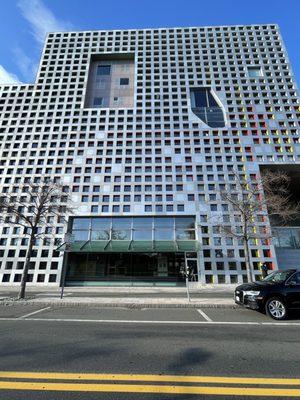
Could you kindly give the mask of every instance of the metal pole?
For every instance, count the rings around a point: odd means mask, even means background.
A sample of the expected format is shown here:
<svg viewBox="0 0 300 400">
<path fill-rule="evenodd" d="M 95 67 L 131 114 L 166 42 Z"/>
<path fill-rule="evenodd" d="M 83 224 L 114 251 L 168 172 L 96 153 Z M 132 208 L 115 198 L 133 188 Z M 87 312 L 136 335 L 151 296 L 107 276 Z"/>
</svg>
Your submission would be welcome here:
<svg viewBox="0 0 300 400">
<path fill-rule="evenodd" d="M 189 284 L 189 278 L 187 262 L 186 252 L 184 253 L 185 257 L 185 273 L 186 281 L 186 285 L 187 297 L 189 303 L 190 301 Z"/>
<path fill-rule="evenodd" d="M 66 271 L 67 265 L 68 252 L 66 251 L 65 250 L 64 259 L 62 270 L 62 277 L 61 286 L 60 299 L 63 299 L 65 284 Z"/>
<path fill-rule="evenodd" d="M 186 274 L 186 283 L 187 297 L 189 303 L 190 301 L 189 285 L 188 277 Z"/>
</svg>

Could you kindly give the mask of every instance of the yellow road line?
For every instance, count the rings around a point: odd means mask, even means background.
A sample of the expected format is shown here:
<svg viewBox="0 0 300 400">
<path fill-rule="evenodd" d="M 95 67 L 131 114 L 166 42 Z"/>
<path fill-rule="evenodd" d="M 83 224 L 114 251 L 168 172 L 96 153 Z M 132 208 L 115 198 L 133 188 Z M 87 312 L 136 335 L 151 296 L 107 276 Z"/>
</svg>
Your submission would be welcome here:
<svg viewBox="0 0 300 400">
<path fill-rule="evenodd" d="M 171 375 L 129 374 L 105 374 L 83 373 L 71 373 L 49 372 L 27 372 L 5 371 L 0 371 L 0 378 L 31 379 L 42 379 L 65 380 L 79 380 L 112 381 L 132 381 L 155 382 L 166 382 L 189 383 L 219 383 L 259 385 L 300 385 L 300 379 L 290 378 L 285 379 L 281 378 L 265 378 L 243 377 L 232 377 L 210 376 L 193 376 Z"/>
<path fill-rule="evenodd" d="M 13 390 L 49 391 L 87 392 L 114 392 L 119 393 L 123 392 L 132 393 L 156 393 L 179 394 L 196 394 L 219 395 L 248 396 L 262 396 L 277 397 L 281 396 L 290 397 L 300 397 L 300 389 L 283 389 L 261 388 L 230 387 L 184 386 L 150 385 L 105 384 L 59 383 L 37 382 L 26 382 L 0 381 L 0 389 Z"/>
</svg>

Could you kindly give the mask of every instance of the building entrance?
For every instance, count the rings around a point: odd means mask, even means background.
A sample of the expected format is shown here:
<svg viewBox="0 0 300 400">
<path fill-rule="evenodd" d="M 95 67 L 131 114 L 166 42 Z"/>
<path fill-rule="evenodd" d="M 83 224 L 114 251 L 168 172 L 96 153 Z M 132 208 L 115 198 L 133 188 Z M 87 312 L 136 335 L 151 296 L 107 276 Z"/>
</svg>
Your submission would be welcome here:
<svg viewBox="0 0 300 400">
<path fill-rule="evenodd" d="M 174 286 L 184 284 L 184 278 L 181 272 L 185 265 L 185 258 L 184 253 L 160 253 L 68 253 L 66 276 L 66 286 L 91 285 L 142 285 L 161 285 Z"/>
</svg>

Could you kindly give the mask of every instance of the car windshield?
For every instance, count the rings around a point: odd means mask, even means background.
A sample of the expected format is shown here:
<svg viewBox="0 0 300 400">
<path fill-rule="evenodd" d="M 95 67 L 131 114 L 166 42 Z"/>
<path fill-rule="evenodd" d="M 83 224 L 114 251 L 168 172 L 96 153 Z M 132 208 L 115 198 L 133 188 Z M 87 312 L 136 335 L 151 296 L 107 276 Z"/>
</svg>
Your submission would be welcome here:
<svg viewBox="0 0 300 400">
<path fill-rule="evenodd" d="M 267 282 L 278 283 L 283 282 L 295 271 L 278 271 L 270 274 L 261 281 L 263 282 Z"/>
</svg>

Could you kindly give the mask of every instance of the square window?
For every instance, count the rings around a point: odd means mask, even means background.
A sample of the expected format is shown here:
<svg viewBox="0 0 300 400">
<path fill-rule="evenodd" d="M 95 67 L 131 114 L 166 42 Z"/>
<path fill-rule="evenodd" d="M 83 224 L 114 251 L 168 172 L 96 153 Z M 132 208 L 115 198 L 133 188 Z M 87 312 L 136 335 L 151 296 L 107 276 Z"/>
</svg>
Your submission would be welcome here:
<svg viewBox="0 0 300 400">
<path fill-rule="evenodd" d="M 3 274 L 2 282 L 9 282 L 10 278 L 10 274 Z"/>
<path fill-rule="evenodd" d="M 21 282 L 21 279 L 22 275 L 20 274 L 15 274 L 14 278 L 14 282 Z"/>
<path fill-rule="evenodd" d="M 51 262 L 51 268 L 50 266 L 51 270 L 56 269 L 58 269 L 58 262 Z"/>
<path fill-rule="evenodd" d="M 120 78 L 120 84 L 121 86 L 125 85 L 129 85 L 129 78 Z"/>
<path fill-rule="evenodd" d="M 111 66 L 109 65 L 98 65 L 97 68 L 97 75 L 110 75 L 111 70 Z"/>
<path fill-rule="evenodd" d="M 37 282 L 44 282 L 45 278 L 45 275 L 43 274 L 38 274 L 37 278 Z"/>
<path fill-rule="evenodd" d="M 50 274 L 49 277 L 49 282 L 56 282 L 56 275 L 54 274 Z"/>
</svg>

